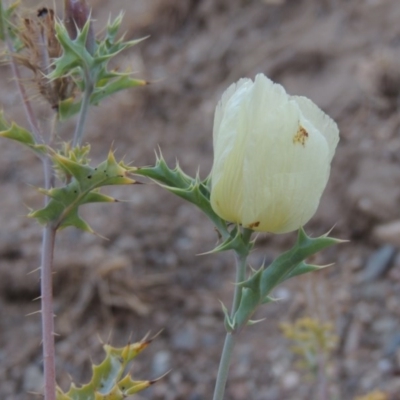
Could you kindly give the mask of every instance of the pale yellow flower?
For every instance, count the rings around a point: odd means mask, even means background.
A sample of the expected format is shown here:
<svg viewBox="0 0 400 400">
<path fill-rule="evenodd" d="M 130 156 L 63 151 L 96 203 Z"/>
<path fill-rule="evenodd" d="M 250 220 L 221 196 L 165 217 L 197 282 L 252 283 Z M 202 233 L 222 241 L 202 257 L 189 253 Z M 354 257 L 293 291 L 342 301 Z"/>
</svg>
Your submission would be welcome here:
<svg viewBox="0 0 400 400">
<path fill-rule="evenodd" d="M 221 218 L 254 230 L 278 233 L 290 232 L 304 225 L 314 214 L 319 204 L 320 198 L 328 180 L 331 162 L 339 139 L 339 131 L 335 122 L 307 98 L 288 95 L 282 86 L 274 83 L 260 73 L 254 80 L 245 78 L 230 86 L 224 93 L 216 109 L 213 128 L 214 158 L 211 179 L 211 203 L 214 210 Z"/>
</svg>

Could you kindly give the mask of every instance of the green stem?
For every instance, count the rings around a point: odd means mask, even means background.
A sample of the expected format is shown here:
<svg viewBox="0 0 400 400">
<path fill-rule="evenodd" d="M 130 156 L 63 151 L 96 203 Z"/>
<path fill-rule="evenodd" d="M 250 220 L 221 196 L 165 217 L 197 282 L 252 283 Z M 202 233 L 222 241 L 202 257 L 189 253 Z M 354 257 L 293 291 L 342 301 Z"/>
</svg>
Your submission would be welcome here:
<svg viewBox="0 0 400 400">
<path fill-rule="evenodd" d="M 87 116 L 90 103 L 90 98 L 93 92 L 94 88 L 90 74 L 86 72 L 85 77 L 85 88 L 82 101 L 78 120 L 74 134 L 73 140 L 72 147 L 80 146 L 83 138 L 84 128 Z"/>
<path fill-rule="evenodd" d="M 226 335 L 223 349 L 220 361 L 216 383 L 214 391 L 213 400 L 223 400 L 225 389 L 226 384 L 228 376 L 231 358 L 235 342 L 235 332 L 229 333 L 229 331 Z"/>
<path fill-rule="evenodd" d="M 238 331 L 231 332 L 227 332 L 221 357 L 214 392 L 213 400 L 223 400 L 227 380 L 228 376 L 231 358 L 235 342 L 235 338 Z M 240 304 L 242 289 L 237 283 L 244 281 L 246 276 L 246 267 L 247 253 L 244 254 L 236 254 L 236 275 L 234 296 L 231 313 L 231 317 L 233 318 Z M 243 240 L 249 241 L 251 234 L 251 230 L 245 230 L 243 234 Z"/>
</svg>

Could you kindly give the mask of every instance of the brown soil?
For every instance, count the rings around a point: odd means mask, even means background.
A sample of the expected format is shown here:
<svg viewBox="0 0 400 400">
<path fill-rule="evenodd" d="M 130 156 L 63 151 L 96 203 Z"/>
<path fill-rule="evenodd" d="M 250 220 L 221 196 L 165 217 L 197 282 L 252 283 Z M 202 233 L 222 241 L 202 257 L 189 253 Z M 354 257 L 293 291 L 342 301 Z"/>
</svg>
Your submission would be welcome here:
<svg viewBox="0 0 400 400">
<path fill-rule="evenodd" d="M 92 145 L 92 162 L 102 161 L 111 146 L 137 165 L 153 164 L 158 145 L 171 166 L 177 158 L 186 173 L 208 175 L 212 160 L 212 112 L 222 92 L 232 81 L 261 72 L 284 85 L 289 93 L 308 96 L 335 119 L 341 128 L 341 141 L 333 164 L 331 179 L 317 214 L 305 228 L 311 235 L 319 235 L 334 227 L 332 235 L 352 241 L 320 254 L 314 261 L 321 264 L 336 263 L 325 271 L 285 283 L 275 294 L 283 300 L 261 309 L 257 316 L 267 320 L 244 331 L 236 347 L 226 398 L 230 400 L 317 400 L 317 383 L 297 368 L 288 341 L 280 335 L 279 323 L 310 315 L 335 324 L 340 341 L 329 368 L 332 399 L 349 400 L 378 388 L 387 393 L 391 400 L 400 400 L 400 257 L 397 253 L 400 242 L 400 114 L 398 109 L 400 89 L 400 3 L 396 0 L 281 0 L 122 0 L 117 2 L 92 0 L 97 30 L 101 30 L 110 12 L 126 11 L 124 28 L 132 39 L 150 34 L 150 38 L 120 56 L 117 64 L 122 70 L 129 66 L 153 84 L 121 93 L 91 111 L 86 138 Z M 164 331 L 138 359 L 132 370 L 137 378 L 155 378 L 171 368 L 169 375 L 136 399 L 210 400 L 224 334 L 219 299 L 229 304 L 233 289 L 234 266 L 231 255 L 196 256 L 213 248 L 217 239 L 211 223 L 195 208 L 152 184 L 112 190 L 113 195 L 128 202 L 90 207 L 83 212 L 97 232 L 109 240 L 70 229 L 59 233 L 55 258 L 54 291 L 55 295 L 57 371 L 59 384 L 66 389 L 70 380 L 84 382 L 89 378 L 90 360 L 100 361 L 102 352 L 98 336 L 117 345 L 142 338 L 148 332 Z M 25 316 L 40 307 L 33 299 L 39 296 L 38 268 L 41 232 L 37 224 L 24 216 L 28 207 L 40 206 L 42 199 L 33 187 L 42 185 L 41 165 L 33 155 L 7 140 L 1 141 L 0 178 L 2 186 L 0 206 L 0 399 L 19 400 L 34 398 L 29 392 L 41 391 L 40 315 Z M 8 66 L 0 66 L 0 102 L 9 117 L 26 124 Z M 255 267 L 289 247 L 295 238 L 294 234 L 278 236 L 261 235 L 250 261 Z M 62 139 L 70 140 L 72 123 L 62 127 Z M 48 114 L 40 99 L 38 109 L 45 125 Z"/>
</svg>

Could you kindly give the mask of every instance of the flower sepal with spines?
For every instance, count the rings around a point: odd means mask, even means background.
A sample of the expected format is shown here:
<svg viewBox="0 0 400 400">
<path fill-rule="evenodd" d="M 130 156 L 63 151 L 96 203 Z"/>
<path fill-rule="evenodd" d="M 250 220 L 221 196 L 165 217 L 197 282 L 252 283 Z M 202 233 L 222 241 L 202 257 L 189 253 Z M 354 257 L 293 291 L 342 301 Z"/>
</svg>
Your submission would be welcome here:
<svg viewBox="0 0 400 400">
<path fill-rule="evenodd" d="M 210 194 L 209 179 L 201 180 L 198 174 L 195 178 L 189 177 L 180 167 L 178 163 L 173 170 L 169 167 L 161 154 L 157 156 L 155 166 L 137 168 L 134 174 L 148 177 L 165 189 L 186 200 L 197 206 L 201 210 L 203 211 L 214 224 L 224 241 L 233 239 L 234 235 L 232 237 L 228 229 L 227 222 L 220 218 L 213 210 L 210 203 Z"/>
</svg>

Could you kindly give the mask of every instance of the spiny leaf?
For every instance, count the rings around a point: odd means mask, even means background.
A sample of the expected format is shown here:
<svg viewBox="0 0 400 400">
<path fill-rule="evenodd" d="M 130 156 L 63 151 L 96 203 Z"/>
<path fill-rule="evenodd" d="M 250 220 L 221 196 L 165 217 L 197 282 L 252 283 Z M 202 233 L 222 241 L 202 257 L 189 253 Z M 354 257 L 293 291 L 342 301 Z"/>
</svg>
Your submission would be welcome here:
<svg viewBox="0 0 400 400">
<path fill-rule="evenodd" d="M 22 144 L 39 155 L 42 155 L 46 153 L 46 147 L 43 145 L 37 144 L 32 133 L 13 122 L 10 124 L 5 120 L 3 112 L 4 111 L 0 111 L 0 137 L 7 138 L 18 142 Z"/>
<path fill-rule="evenodd" d="M 264 265 L 247 280 L 239 284 L 242 288 L 242 296 L 240 304 L 235 315 L 238 326 L 244 325 L 252 316 L 259 304 L 264 304 L 271 301 L 270 292 L 280 283 L 289 278 L 322 268 L 320 267 L 307 264 L 303 260 L 323 249 L 342 242 L 341 240 L 331 238 L 326 235 L 316 238 L 312 238 L 306 235 L 302 227 L 298 233 L 298 237 L 296 243 L 293 248 L 277 257 L 266 269 Z"/>
<path fill-rule="evenodd" d="M 74 226 L 79 229 L 93 233 L 91 227 L 79 215 L 79 207 L 85 204 L 103 202 L 117 202 L 114 198 L 100 193 L 99 189 L 104 186 L 110 185 L 131 184 L 136 182 L 128 176 L 136 168 L 125 166 L 122 162 L 118 164 L 111 150 L 106 160 L 94 168 L 85 163 L 81 163 L 74 161 L 78 158 L 76 152 L 69 153 L 69 157 L 56 153 L 52 153 L 52 158 L 57 167 L 62 170 L 72 178 L 70 183 L 60 188 L 53 188 L 49 190 L 41 190 L 41 192 L 50 197 L 50 200 L 44 208 L 31 212 L 28 216 L 36 219 L 42 224 L 46 224 L 51 223 L 59 229 L 70 226 Z"/>
<path fill-rule="evenodd" d="M 150 381 L 134 381 L 128 373 L 123 379 L 119 381 L 118 386 L 121 392 L 126 396 L 128 396 L 134 394 L 147 388 L 154 382 Z"/>
<path fill-rule="evenodd" d="M 102 81 L 98 82 L 90 99 L 90 105 L 98 105 L 102 100 L 119 91 L 130 88 L 139 86 L 143 86 L 147 84 L 146 81 L 134 79 L 127 75 L 123 75 L 119 74 L 113 75 L 110 74 L 107 79 L 103 79 Z M 75 115 L 80 111 L 82 100 L 76 102 L 73 97 L 60 102 L 58 111 L 60 118 L 63 121 Z"/>
<path fill-rule="evenodd" d="M 303 261 L 297 265 L 295 267 L 288 275 L 284 277 L 284 281 L 285 281 L 296 276 L 302 275 L 307 273 L 316 271 L 324 269 L 329 267 L 333 265 L 334 264 L 323 265 L 323 266 L 307 264 L 307 263 Z"/>
<path fill-rule="evenodd" d="M 86 48 L 86 42 L 90 21 L 89 19 L 83 29 L 78 31 L 77 37 L 75 39 L 71 39 L 65 26 L 61 23 L 57 22 L 55 25 L 56 36 L 63 49 L 63 53 L 61 57 L 57 58 L 54 63 L 56 68 L 49 74 L 49 79 L 53 79 L 60 78 L 69 74 L 73 70 L 78 67 L 88 70 L 93 66 L 94 62 L 93 58 Z"/>
<path fill-rule="evenodd" d="M 122 377 L 124 371 L 129 363 L 150 344 L 151 340 L 143 340 L 143 341 L 131 344 L 121 348 L 116 348 L 109 345 L 104 345 L 106 356 L 102 363 L 92 366 L 93 373 L 91 381 L 81 387 L 77 387 L 75 384 L 71 384 L 70 388 L 66 394 L 59 388 L 57 388 L 56 400 L 122 400 L 131 395 L 147 388 L 156 381 L 147 380 L 141 381 L 133 380 L 129 374 Z"/>
</svg>

